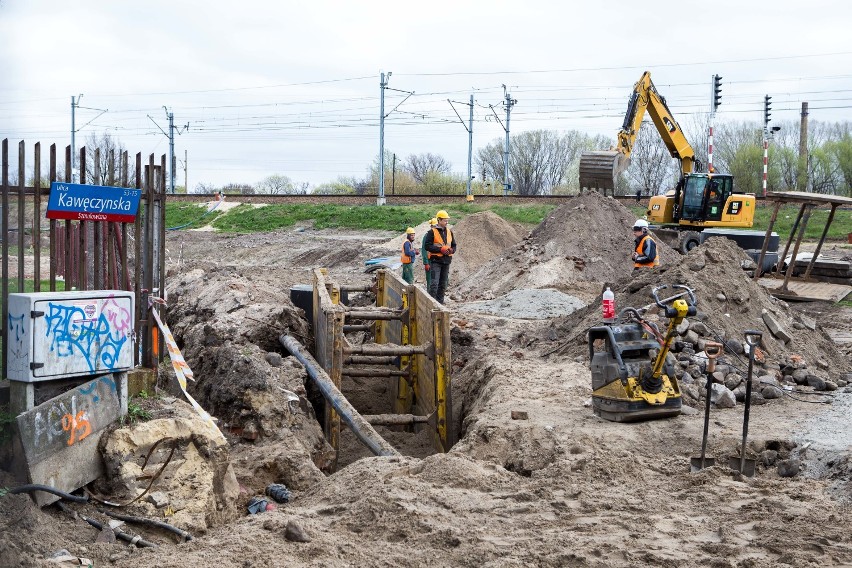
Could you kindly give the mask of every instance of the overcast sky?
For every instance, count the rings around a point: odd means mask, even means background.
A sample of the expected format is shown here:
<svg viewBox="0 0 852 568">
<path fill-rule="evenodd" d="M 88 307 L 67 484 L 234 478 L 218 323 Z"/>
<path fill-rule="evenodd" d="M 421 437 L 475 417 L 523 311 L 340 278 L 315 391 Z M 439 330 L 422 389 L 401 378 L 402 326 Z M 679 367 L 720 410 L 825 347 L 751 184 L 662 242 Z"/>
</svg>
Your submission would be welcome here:
<svg viewBox="0 0 852 568">
<path fill-rule="evenodd" d="M 383 1 L 188 1 L 0 0 L 0 138 L 63 147 L 70 144 L 71 97 L 83 94 L 76 117 L 78 147 L 89 135 L 109 131 L 132 153 L 168 153 L 166 108 L 174 113 L 176 126 L 190 125 L 175 141 L 178 186 L 183 184 L 183 158 L 187 154 L 190 191 L 199 183 L 255 183 L 274 173 L 314 185 L 342 176 L 364 176 L 379 150 L 379 73 L 392 71 L 386 98 L 385 147 L 403 159 L 408 154 L 430 152 L 445 156 L 459 173 L 466 172 L 468 137 L 447 99 L 452 99 L 466 123 L 470 94 L 475 96 L 474 150 L 505 134 L 488 105 L 502 114 L 503 84 L 517 101 L 511 116 L 511 133 L 534 129 L 577 130 L 614 137 L 620 127 L 632 84 L 647 70 L 681 124 L 709 110 L 711 75 L 723 76 L 723 101 L 716 120 L 762 120 L 764 93 L 773 96 L 773 121 L 797 121 L 802 101 L 809 101 L 811 121 L 852 121 L 852 4 L 846 1 L 702 2 L 660 0 L 656 2 L 474 1 L 387 2 Z"/>
</svg>

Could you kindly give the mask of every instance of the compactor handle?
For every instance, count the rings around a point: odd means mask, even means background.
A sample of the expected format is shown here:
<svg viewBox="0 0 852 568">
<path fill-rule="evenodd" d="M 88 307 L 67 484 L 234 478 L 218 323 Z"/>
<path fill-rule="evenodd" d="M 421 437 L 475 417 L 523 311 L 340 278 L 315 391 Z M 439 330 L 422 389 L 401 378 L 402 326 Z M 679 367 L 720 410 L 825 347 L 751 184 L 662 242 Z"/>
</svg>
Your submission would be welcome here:
<svg viewBox="0 0 852 568">
<path fill-rule="evenodd" d="M 666 284 L 653 288 L 652 292 L 656 305 L 664 310 L 666 317 L 670 318 L 674 317 L 678 314 L 675 309 L 665 305 L 658 295 L 658 292 L 669 287 Z M 687 315 L 692 316 L 697 313 L 697 309 L 695 306 L 697 300 L 693 290 L 687 286 L 683 285 L 672 285 L 672 289 L 678 289 L 685 290 L 686 295 L 688 296 L 687 301 L 689 307 Z"/>
</svg>

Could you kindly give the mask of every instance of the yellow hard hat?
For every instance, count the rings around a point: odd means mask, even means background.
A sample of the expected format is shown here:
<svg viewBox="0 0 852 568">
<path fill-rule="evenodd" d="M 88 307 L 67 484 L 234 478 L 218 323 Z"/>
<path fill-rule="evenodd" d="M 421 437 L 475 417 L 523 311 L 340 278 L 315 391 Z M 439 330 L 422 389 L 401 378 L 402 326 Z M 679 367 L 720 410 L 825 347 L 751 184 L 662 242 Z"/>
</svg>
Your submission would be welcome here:
<svg viewBox="0 0 852 568">
<path fill-rule="evenodd" d="M 415 234 L 415 232 L 414 228 L 410 227 L 409 226 L 406 230 L 406 234 Z"/>
<path fill-rule="evenodd" d="M 439 210 L 436 215 L 436 219 L 440 220 L 441 219 L 448 219 L 450 218 L 448 214 L 445 210 Z"/>
<path fill-rule="evenodd" d="M 434 226 L 437 225 L 437 219 L 433 217 L 429 221 L 430 226 Z"/>
</svg>

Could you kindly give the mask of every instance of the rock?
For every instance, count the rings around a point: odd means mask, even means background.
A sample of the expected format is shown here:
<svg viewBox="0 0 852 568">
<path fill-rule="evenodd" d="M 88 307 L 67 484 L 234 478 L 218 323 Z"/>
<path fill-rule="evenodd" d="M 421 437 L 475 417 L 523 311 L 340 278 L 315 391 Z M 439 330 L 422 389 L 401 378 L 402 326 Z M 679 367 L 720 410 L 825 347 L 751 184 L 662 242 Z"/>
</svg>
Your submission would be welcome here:
<svg viewBox="0 0 852 568">
<path fill-rule="evenodd" d="M 809 373 L 804 369 L 797 369 L 792 373 L 792 377 L 793 381 L 797 384 L 802 385 L 807 383 L 807 378 Z"/>
<path fill-rule="evenodd" d="M 112 529 L 105 525 L 98 534 L 95 540 L 96 543 L 116 543 L 116 537 L 115 533 Z"/>
<path fill-rule="evenodd" d="M 165 508 L 169 503 L 169 497 L 163 492 L 153 492 L 149 494 L 146 500 L 153 505 L 158 509 Z"/>
<path fill-rule="evenodd" d="M 744 385 L 740 385 L 733 390 L 735 396 L 736 402 L 745 402 L 746 389 Z"/>
<path fill-rule="evenodd" d="M 761 391 L 762 396 L 766 399 L 775 399 L 783 397 L 783 390 L 775 386 L 769 386 L 765 386 Z"/>
<path fill-rule="evenodd" d="M 744 349 L 742 344 L 739 340 L 731 338 L 725 341 L 725 348 L 730 351 L 738 355 L 744 354 Z"/>
<path fill-rule="evenodd" d="M 698 414 L 698 410 L 684 404 L 680 409 L 680 413 L 684 415 L 685 416 L 692 416 L 696 414 Z"/>
<path fill-rule="evenodd" d="M 689 330 L 684 336 L 684 341 L 693 345 L 697 344 L 699 337 L 697 333 L 695 331 Z"/>
<path fill-rule="evenodd" d="M 732 408 L 736 406 L 736 399 L 733 392 L 723 385 L 713 384 L 712 386 L 711 401 L 715 404 L 717 408 Z"/>
<path fill-rule="evenodd" d="M 793 322 L 792 325 L 793 328 L 797 330 L 803 330 L 807 328 L 802 323 L 798 322 L 797 322 Z"/>
<path fill-rule="evenodd" d="M 825 388 L 824 390 L 829 391 L 833 391 L 837 390 L 838 386 L 834 381 L 829 380 L 825 380 L 824 382 Z"/>
<path fill-rule="evenodd" d="M 685 317 L 682 322 L 676 327 L 676 330 L 678 334 L 682 335 L 686 334 L 689 329 L 690 323 Z"/>
<path fill-rule="evenodd" d="M 762 375 L 758 377 L 758 383 L 763 386 L 767 385 L 774 386 L 779 386 L 778 382 L 774 375 Z"/>
<path fill-rule="evenodd" d="M 272 352 L 268 352 L 265 357 L 265 359 L 271 366 L 276 367 L 281 367 L 283 363 L 283 357 L 278 353 Z"/>
<path fill-rule="evenodd" d="M 687 373 L 696 379 L 703 377 L 704 374 L 700 368 L 696 365 L 690 365 L 686 370 Z"/>
<path fill-rule="evenodd" d="M 696 272 L 702 270 L 706 266 L 706 262 L 704 256 L 698 255 L 693 257 L 689 257 L 687 261 L 687 267 L 691 270 Z"/>
<path fill-rule="evenodd" d="M 799 319 L 804 326 L 813 331 L 817 330 L 816 329 L 816 320 L 807 316 L 800 314 Z"/>
<path fill-rule="evenodd" d="M 847 386 L 847 381 L 840 379 L 839 378 L 836 382 L 838 388 L 842 388 Z"/>
<path fill-rule="evenodd" d="M 790 459 L 778 462 L 777 469 L 779 476 L 787 478 L 796 476 L 800 471 L 800 464 L 799 460 L 795 459 Z"/>
<path fill-rule="evenodd" d="M 811 387 L 818 391 L 822 391 L 826 390 L 825 380 L 818 376 L 811 374 L 807 374 L 806 384 Z"/>
<path fill-rule="evenodd" d="M 765 467 L 770 467 L 775 464 L 778 457 L 778 452 L 774 450 L 768 449 L 760 453 L 759 460 Z"/>
<path fill-rule="evenodd" d="M 696 333 L 700 336 L 706 336 L 710 334 L 708 327 L 703 322 L 697 321 L 699 322 L 694 322 L 690 324 L 689 329 L 690 331 L 694 331 Z"/>
<path fill-rule="evenodd" d="M 683 394 L 690 398 L 694 400 L 700 400 L 700 395 L 698 386 L 694 383 L 692 384 L 682 385 L 681 389 Z"/>
<path fill-rule="evenodd" d="M 847 383 L 848 383 L 852 382 L 852 373 L 843 373 L 839 375 L 839 380 L 841 380 Z"/>
<path fill-rule="evenodd" d="M 757 266 L 757 265 L 753 260 L 749 259 L 741 261 L 741 268 L 744 270 L 748 271 L 752 271 L 756 270 Z"/>
<path fill-rule="evenodd" d="M 816 363 L 818 368 L 825 370 L 829 368 L 829 366 L 830 366 L 828 362 L 822 359 L 817 359 Z"/>
<path fill-rule="evenodd" d="M 528 412 L 526 411 L 516 410 L 512 410 L 511 413 L 511 419 L 514 420 L 528 420 Z"/>
<path fill-rule="evenodd" d="M 727 300 L 727 299 L 726 295 L 722 293 L 718 293 L 717 295 L 716 293 L 716 299 L 723 302 Z"/>
<path fill-rule="evenodd" d="M 726 375 L 722 372 L 718 370 L 717 370 L 710 375 L 713 382 L 721 384 L 724 384 Z"/>
<path fill-rule="evenodd" d="M 729 374 L 725 379 L 723 383 L 725 387 L 732 391 L 738 387 L 741 383 L 741 379 L 738 375 L 734 374 Z"/>
<path fill-rule="evenodd" d="M 785 343 L 789 343 L 792 339 L 775 317 L 774 315 L 767 310 L 763 310 L 761 314 L 764 322 L 770 331 L 776 338 Z"/>
<path fill-rule="evenodd" d="M 294 520 L 290 520 L 287 524 L 285 532 L 285 538 L 290 541 L 295 542 L 300 542 L 304 543 L 311 542 L 311 538 L 304 530 L 301 525 Z"/>
</svg>

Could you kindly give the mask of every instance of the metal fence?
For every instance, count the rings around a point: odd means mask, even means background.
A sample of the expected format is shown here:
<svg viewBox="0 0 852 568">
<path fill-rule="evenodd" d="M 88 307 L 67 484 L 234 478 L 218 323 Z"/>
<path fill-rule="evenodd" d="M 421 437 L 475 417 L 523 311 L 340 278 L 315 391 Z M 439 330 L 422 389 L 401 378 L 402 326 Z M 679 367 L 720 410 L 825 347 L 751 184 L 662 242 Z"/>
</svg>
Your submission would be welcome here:
<svg viewBox="0 0 852 568">
<path fill-rule="evenodd" d="M 101 179 L 104 173 L 107 185 L 143 189 L 138 214 L 133 224 L 101 221 L 74 221 L 45 219 L 45 211 L 52 181 L 72 182 L 71 147 L 65 147 L 64 166 L 58 162 L 56 144 L 49 147 L 47 180 L 43 178 L 41 143 L 34 143 L 29 163 L 24 140 L 18 143 L 16 173 L 10 170 L 10 152 L 8 138 L 2 141 L 2 170 L 0 176 L 0 236 L 2 247 L 0 291 L 2 326 L 2 372 L 0 378 L 7 377 L 6 345 L 9 334 L 8 293 L 113 289 L 134 291 L 136 299 L 136 316 L 134 364 L 154 368 L 160 358 L 162 340 L 148 308 L 148 294 L 160 295 L 164 285 L 166 156 L 162 155 L 159 164 L 155 164 L 153 153 L 143 168 L 142 153 L 136 153 L 134 170 L 129 169 L 128 152 L 106 156 L 107 172 L 102 172 L 99 149 L 94 152 L 94 179 Z M 87 184 L 87 150 L 79 149 L 80 184 Z"/>
</svg>

